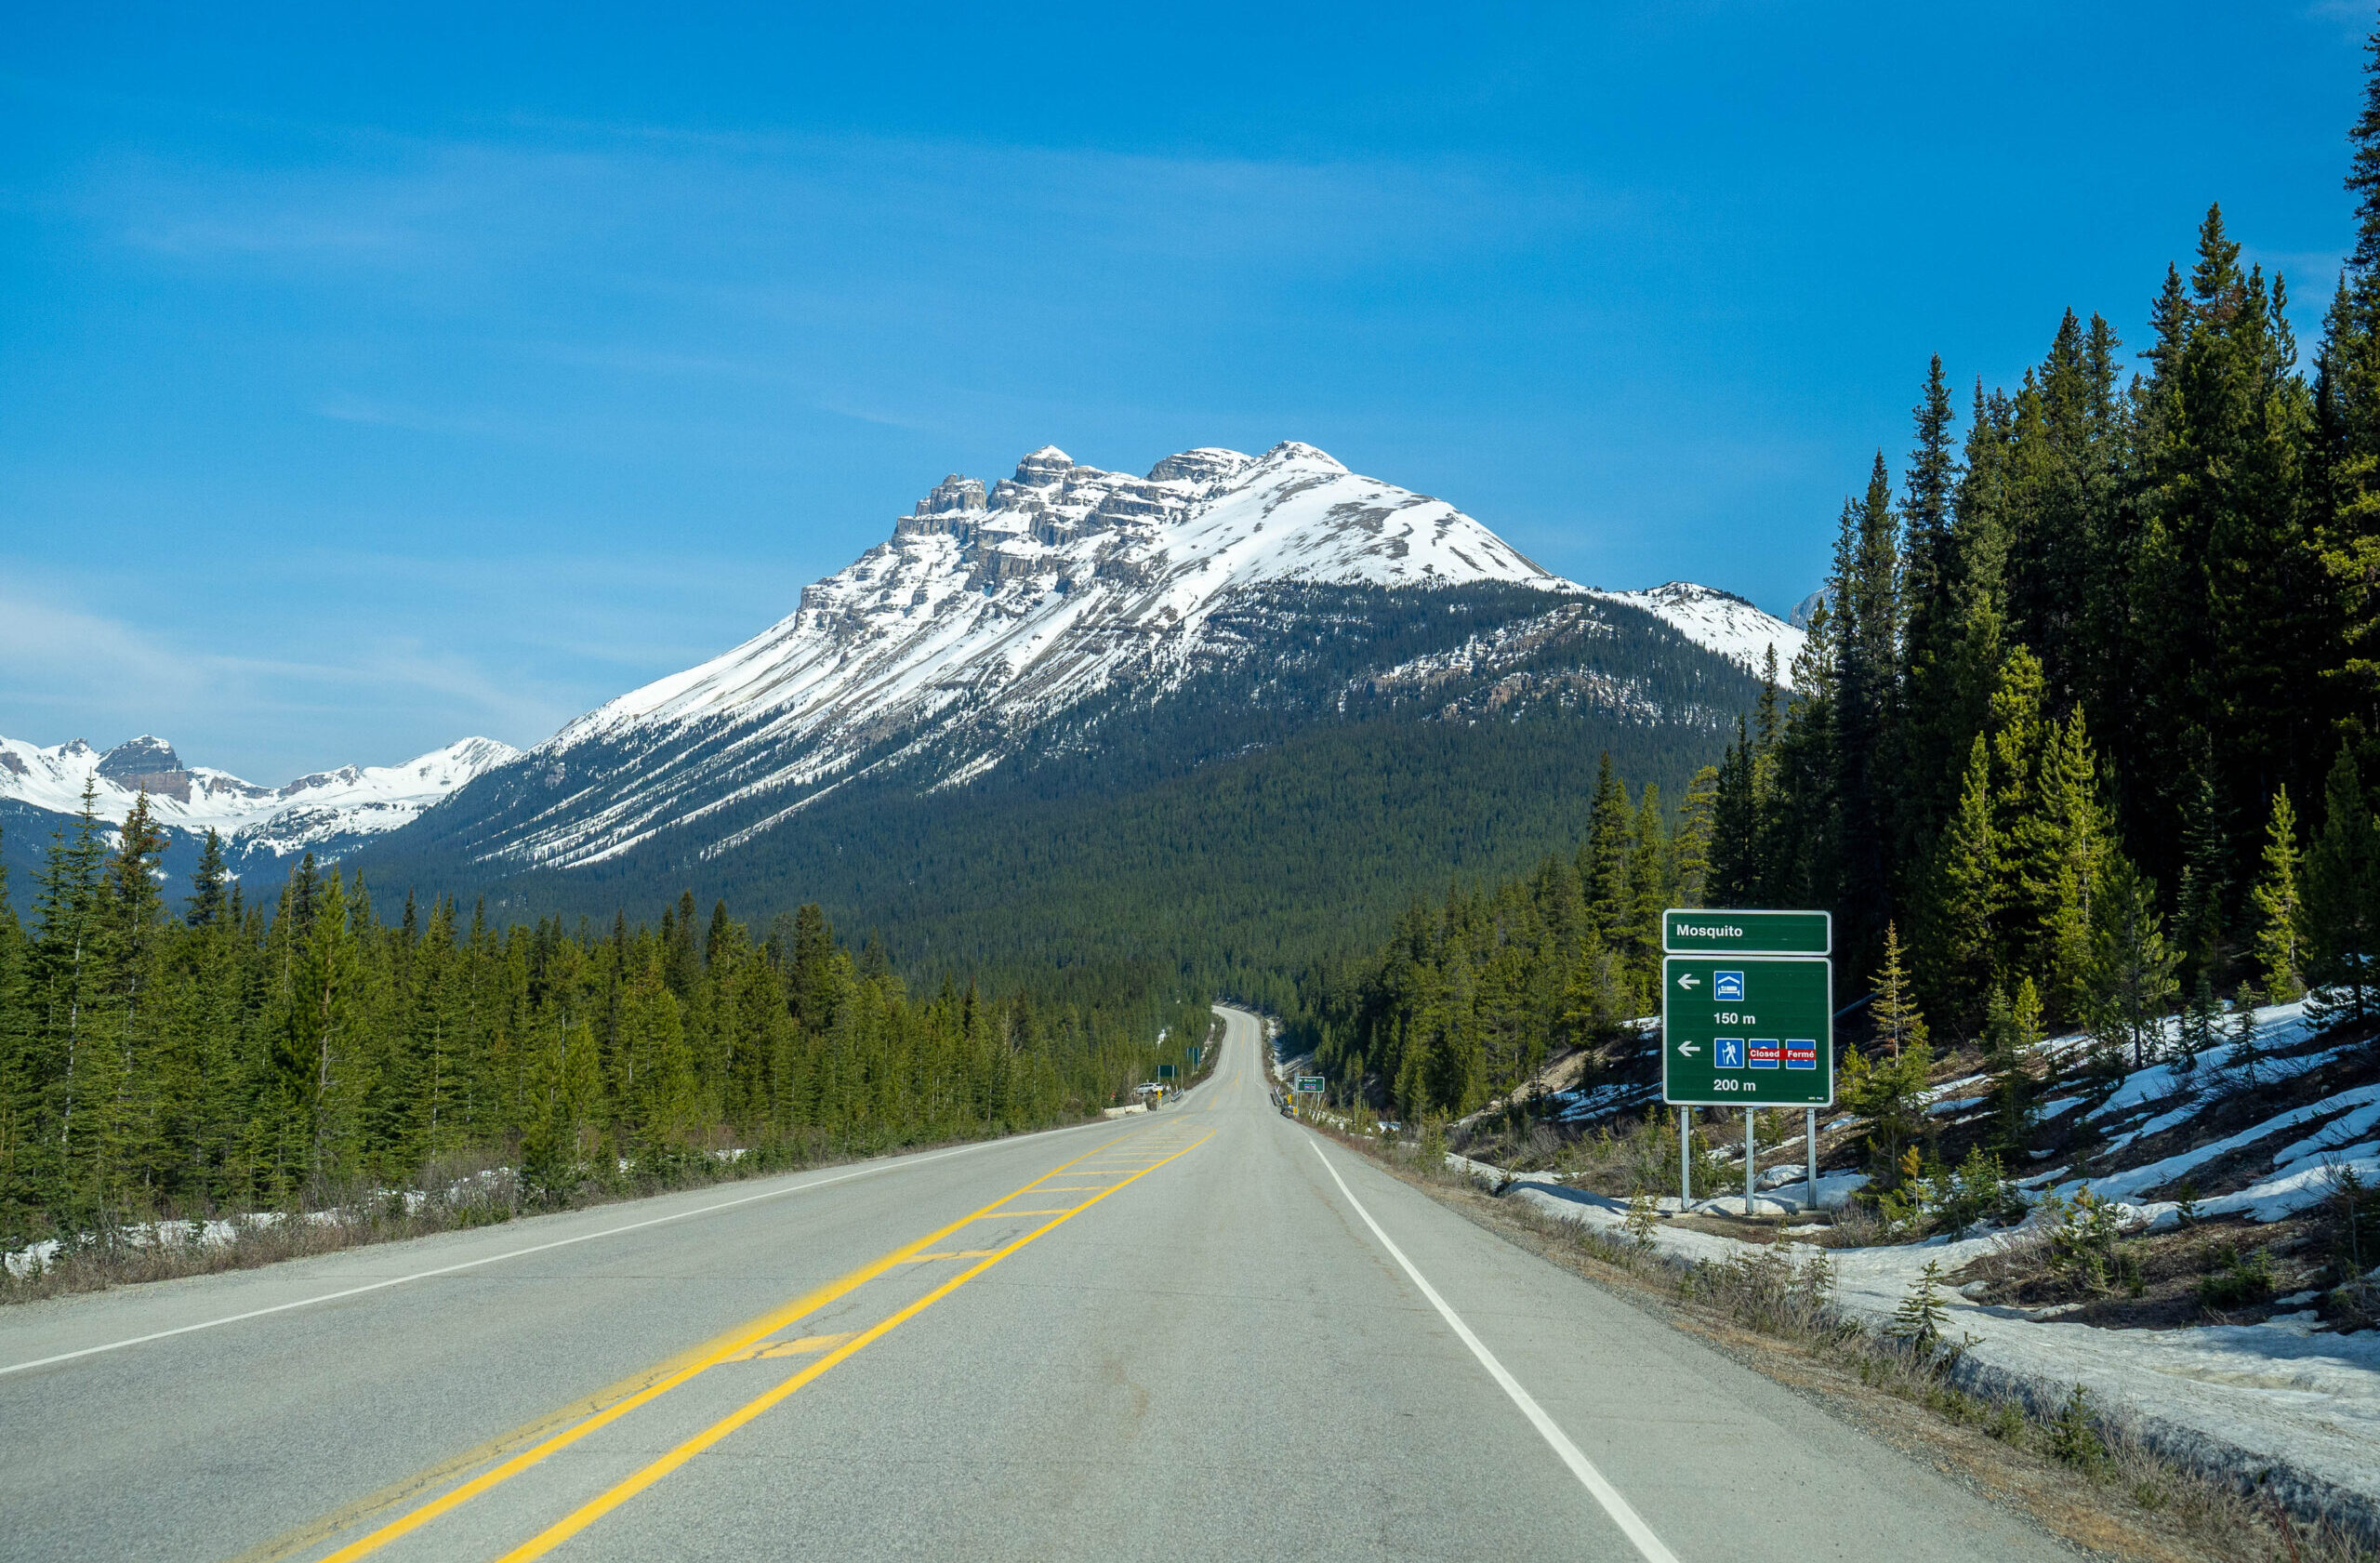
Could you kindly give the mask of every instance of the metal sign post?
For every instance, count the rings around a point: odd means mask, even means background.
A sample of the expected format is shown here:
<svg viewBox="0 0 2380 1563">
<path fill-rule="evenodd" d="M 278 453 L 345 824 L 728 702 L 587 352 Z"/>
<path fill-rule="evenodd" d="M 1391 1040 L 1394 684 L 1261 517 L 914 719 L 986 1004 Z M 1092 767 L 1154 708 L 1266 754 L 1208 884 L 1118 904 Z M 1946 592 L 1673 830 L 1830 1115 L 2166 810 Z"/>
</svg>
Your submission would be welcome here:
<svg viewBox="0 0 2380 1563">
<path fill-rule="evenodd" d="M 1691 1109 L 1681 1106 L 1677 1110 L 1677 1116 L 1681 1158 L 1681 1193 L 1680 1214 L 1684 1214 L 1691 1202 L 1691 1175 L 1690 1169 Z"/>
<path fill-rule="evenodd" d="M 1745 1133 L 1745 1175 L 1744 1213 L 1748 1218 L 1753 1214 L 1753 1206 L 1756 1163 L 1756 1144 L 1754 1129 L 1755 1109 L 1748 1106 L 1744 1110 Z"/>
<path fill-rule="evenodd" d="M 1661 1033 L 1663 1102 L 1675 1106 L 1735 1106 L 1745 1114 L 1745 1214 L 1752 1213 L 1756 1181 L 1756 1108 L 1762 1106 L 1799 1106 L 1813 1109 L 1833 1105 L 1834 1077 L 1830 915 L 1821 911 L 1674 909 L 1665 910 Z M 1691 1199 L 1687 1116 L 1680 1111 L 1682 1207 Z"/>
<path fill-rule="evenodd" d="M 1805 1190 L 1807 1198 L 1806 1209 L 1815 1212 L 1818 1208 L 1818 1108 L 1810 1107 L 1805 1112 Z"/>
</svg>

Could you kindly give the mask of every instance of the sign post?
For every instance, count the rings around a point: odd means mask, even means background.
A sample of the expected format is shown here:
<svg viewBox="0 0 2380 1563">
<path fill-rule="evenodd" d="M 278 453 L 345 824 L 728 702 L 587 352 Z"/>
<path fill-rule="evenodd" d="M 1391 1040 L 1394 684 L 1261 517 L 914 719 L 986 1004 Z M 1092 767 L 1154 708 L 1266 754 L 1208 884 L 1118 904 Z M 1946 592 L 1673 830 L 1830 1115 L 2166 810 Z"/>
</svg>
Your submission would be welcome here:
<svg viewBox="0 0 2380 1563">
<path fill-rule="evenodd" d="M 1834 1093 L 1830 914 L 1820 911 L 1671 909 L 1663 913 L 1664 949 L 1661 1025 L 1663 1101 L 1681 1109 L 1681 1210 L 1690 1201 L 1690 1128 L 1684 1108 L 1731 1106 L 1745 1110 L 1745 1213 L 1752 1213 L 1756 1163 L 1755 1110 L 1762 1106 L 1831 1106 Z"/>
</svg>

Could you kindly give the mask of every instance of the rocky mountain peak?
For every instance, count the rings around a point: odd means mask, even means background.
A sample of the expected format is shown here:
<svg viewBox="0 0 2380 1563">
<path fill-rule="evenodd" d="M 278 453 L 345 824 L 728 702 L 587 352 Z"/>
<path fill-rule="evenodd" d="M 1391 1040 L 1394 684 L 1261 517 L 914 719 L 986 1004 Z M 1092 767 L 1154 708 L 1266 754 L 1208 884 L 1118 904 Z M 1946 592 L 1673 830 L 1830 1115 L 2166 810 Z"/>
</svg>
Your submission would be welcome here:
<svg viewBox="0 0 2380 1563">
<path fill-rule="evenodd" d="M 1254 458 L 1239 452 L 1220 447 L 1200 447 L 1171 455 L 1158 461 L 1149 471 L 1148 480 L 1155 482 L 1184 482 L 1202 483 L 1227 482 L 1247 469 Z"/>
<path fill-rule="evenodd" d="M 917 504 L 912 514 L 919 517 L 938 516 L 983 511 L 986 509 L 985 484 L 979 480 L 951 473 Z"/>
<path fill-rule="evenodd" d="M 100 775 L 115 780 L 148 773 L 182 771 L 184 767 L 169 742 L 152 735 L 142 735 L 104 752 L 96 768 Z"/>
<path fill-rule="evenodd" d="M 192 778 L 167 740 L 145 734 L 107 750 L 93 767 L 97 774 L 127 788 L 185 801 L 189 801 Z"/>
<path fill-rule="evenodd" d="M 1044 486 L 1064 477 L 1076 464 L 1066 453 L 1052 444 L 1046 444 L 1022 457 L 1016 469 L 1012 481 L 1018 484 L 1035 487 Z"/>
</svg>

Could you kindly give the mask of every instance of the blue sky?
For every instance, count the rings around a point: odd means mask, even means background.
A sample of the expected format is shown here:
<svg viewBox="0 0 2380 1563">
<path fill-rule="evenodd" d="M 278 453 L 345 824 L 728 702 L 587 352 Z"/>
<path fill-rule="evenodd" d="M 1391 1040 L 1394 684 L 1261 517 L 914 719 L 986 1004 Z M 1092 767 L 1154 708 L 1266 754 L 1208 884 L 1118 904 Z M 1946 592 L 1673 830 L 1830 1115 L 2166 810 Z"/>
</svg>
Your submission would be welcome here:
<svg viewBox="0 0 2380 1563">
<path fill-rule="evenodd" d="M 1868 7 L 1688 2 L 1643 6 L 1156 8 L 483 7 L 51 7 L 17 13 L 0 72 L 0 734 L 49 743 L 164 733 L 188 758 L 273 783 L 325 764 L 391 762 L 473 732 L 527 744 L 601 699 L 727 646 L 792 608 L 800 585 L 848 563 L 946 470 L 995 477 L 1045 441 L 1093 464 L 1139 470 L 1178 447 L 1309 440 L 1361 470 L 1454 500 L 1554 569 L 1597 585 L 1701 579 L 1781 611 L 1818 582 L 1841 502 L 1880 444 L 1897 464 L 1928 353 L 1961 385 L 2018 377 L 2068 308 L 2106 312 L 2135 348 L 2150 295 L 2215 199 L 2253 257 L 2288 275 L 2309 345 L 2348 235 L 2341 176 L 2369 10 L 2344 5 Z"/>
</svg>

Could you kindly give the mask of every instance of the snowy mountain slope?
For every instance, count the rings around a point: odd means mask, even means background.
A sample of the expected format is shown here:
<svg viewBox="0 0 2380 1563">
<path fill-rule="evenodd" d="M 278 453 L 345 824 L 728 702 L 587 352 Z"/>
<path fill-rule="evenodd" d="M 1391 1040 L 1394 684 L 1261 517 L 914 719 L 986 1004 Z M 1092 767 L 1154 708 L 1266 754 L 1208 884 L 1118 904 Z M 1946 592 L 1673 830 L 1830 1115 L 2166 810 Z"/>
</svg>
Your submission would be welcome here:
<svg viewBox="0 0 2380 1563">
<path fill-rule="evenodd" d="M 1763 669 L 1767 651 L 1775 649 L 1780 685 L 1790 688 L 1792 665 L 1807 640 L 1805 629 L 1771 616 L 1734 594 L 1687 582 L 1673 581 L 1649 589 L 1594 594 L 1638 606 L 1667 621 L 1696 642 L 1736 660 L 1757 674 Z"/>
<path fill-rule="evenodd" d="M 121 822 L 142 789 L 149 793 L 152 816 L 165 827 L 196 835 L 215 828 L 237 854 L 288 855 L 399 828 L 473 778 L 519 754 L 511 747 L 485 737 L 469 738 L 394 766 L 350 767 L 302 776 L 279 788 L 261 788 L 218 769 L 185 766 L 166 741 L 145 735 L 102 752 L 80 739 L 45 748 L 22 740 L 0 738 L 0 800 L 57 815 L 78 813 L 86 778 L 94 787 L 98 815 L 112 823 Z"/>
<path fill-rule="evenodd" d="M 1143 778 L 1277 744 L 1313 722 L 1507 720 L 1565 712 L 1699 747 L 1731 724 L 1766 645 L 1790 657 L 1799 637 L 1741 601 L 1679 583 L 1646 593 L 1594 593 L 1534 563 L 1455 505 L 1349 470 L 1323 451 L 1290 441 L 1257 456 L 1206 446 L 1166 457 L 1143 477 L 1095 469 L 1045 445 L 995 483 L 951 474 L 852 565 L 803 589 L 797 612 L 720 656 L 619 696 L 582 717 L 389 844 L 383 861 L 474 881 L 625 862 L 689 872 L 827 807 L 840 821 L 858 801 L 941 796 L 998 772 L 1092 795 L 1121 785 L 1116 764 Z M 1386 680 L 1376 676 L 1416 656 L 1452 658 Z"/>
<path fill-rule="evenodd" d="M 1580 589 L 1526 559 L 1455 506 L 1354 473 L 1310 445 L 1286 443 L 1257 457 L 1209 447 L 1167 457 L 1144 479 L 1079 465 L 1052 446 L 1033 452 L 987 493 L 980 481 L 952 475 L 897 522 L 892 538 L 805 591 L 796 614 L 717 659 L 621 696 L 574 722 L 526 757 L 568 793 L 481 848 L 483 854 L 553 867 L 599 862 L 762 794 L 787 793 L 787 811 L 868 770 L 916 761 L 932 748 L 937 780 L 961 780 L 1003 759 L 1020 731 L 1115 686 L 1160 696 L 1198 664 L 1217 606 L 1255 585 L 1448 587 L 1504 584 L 1568 594 Z M 597 745 L 613 751 L 600 775 L 583 775 L 572 759 Z M 723 847 L 779 822 L 782 812 L 722 836 Z"/>
</svg>

